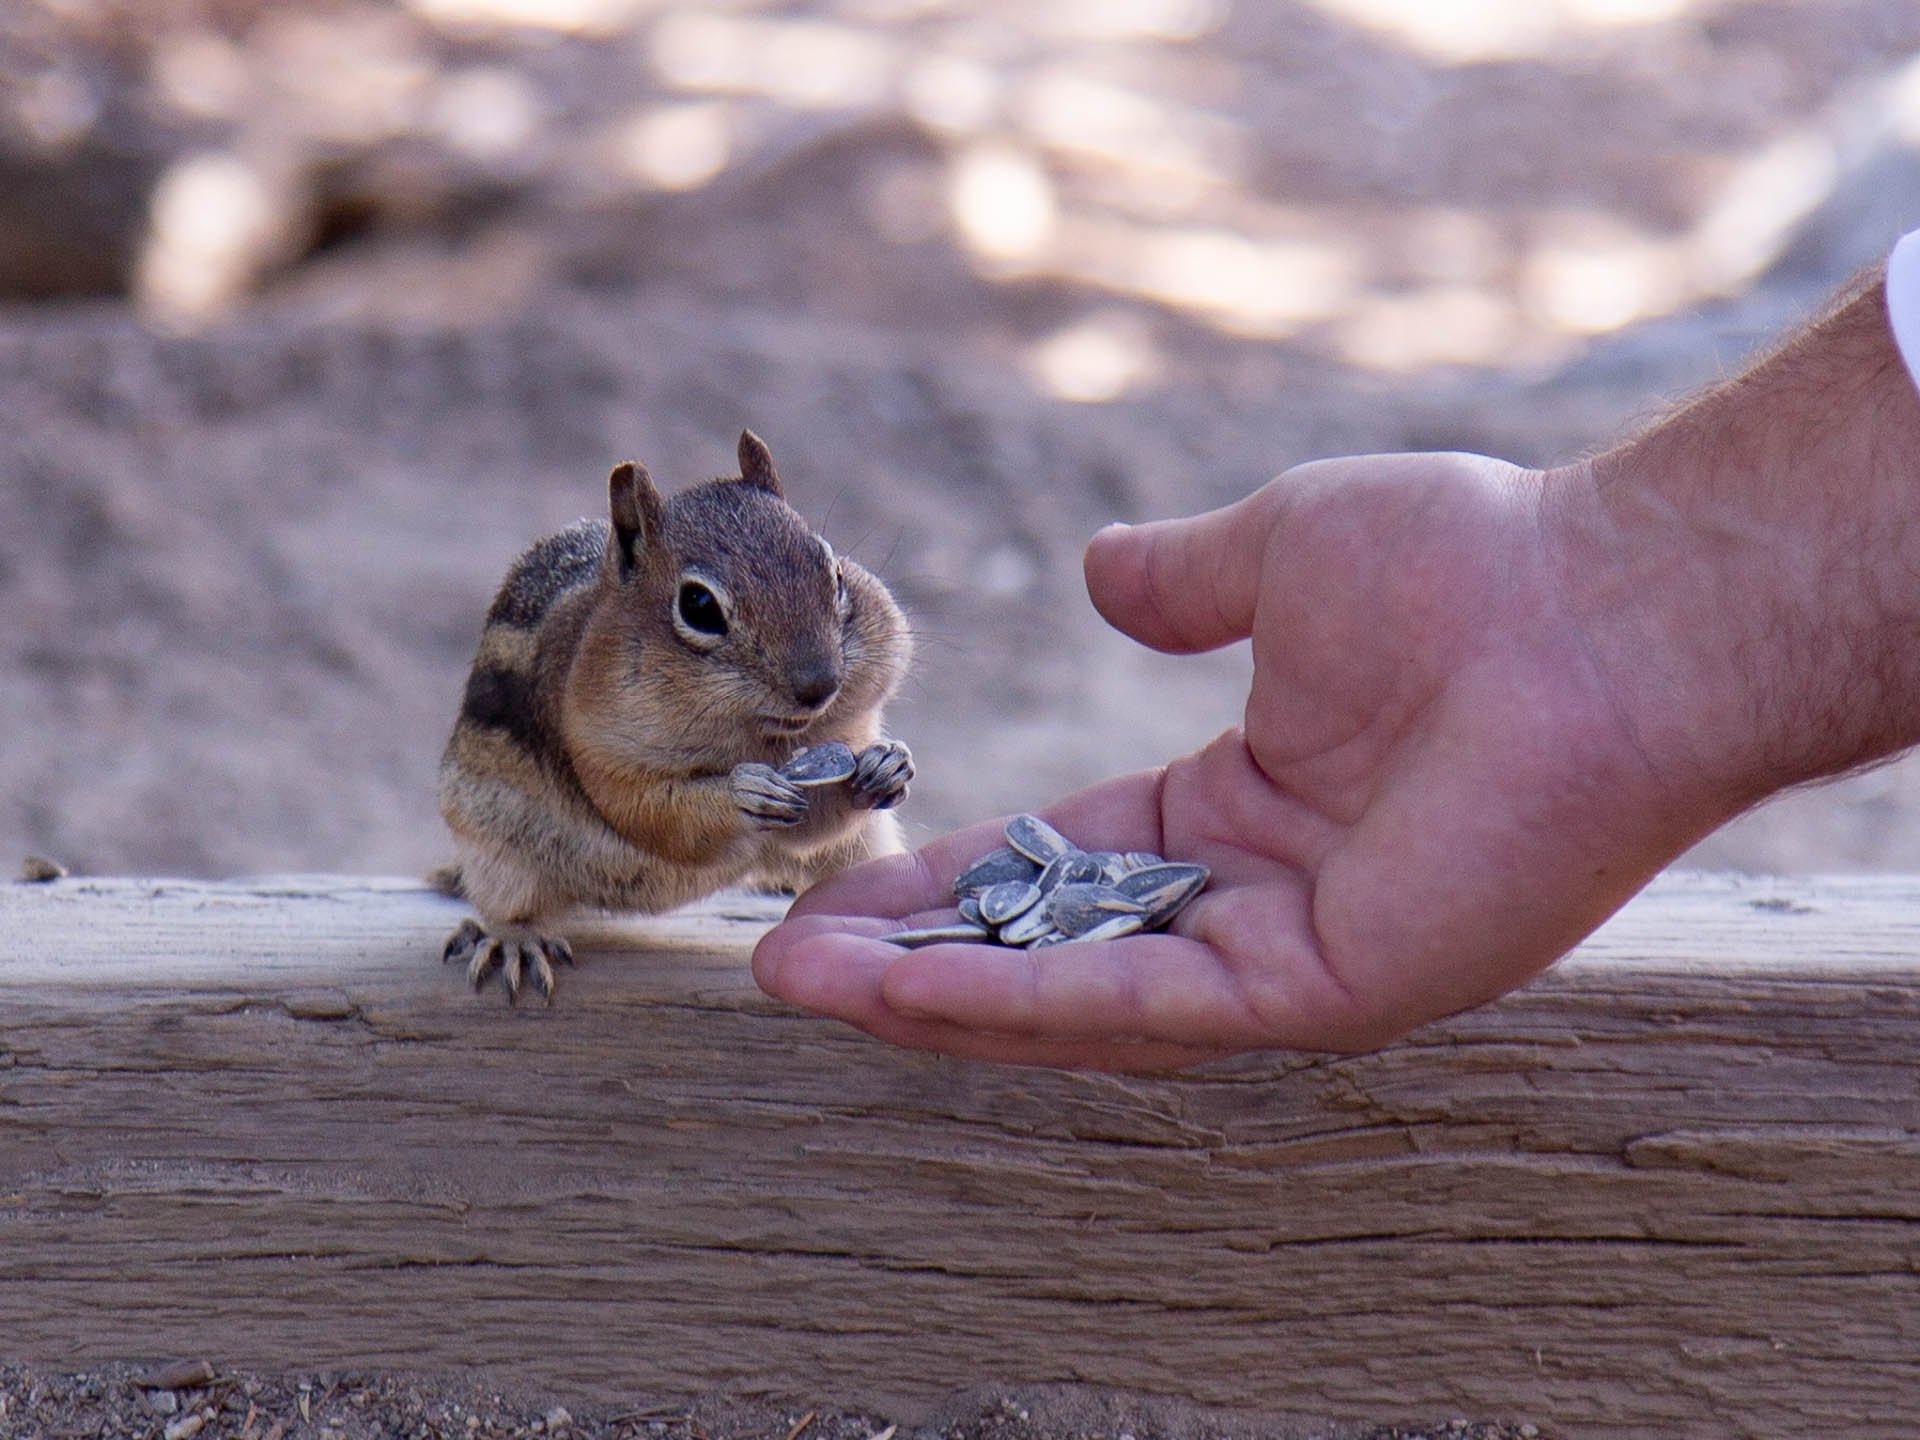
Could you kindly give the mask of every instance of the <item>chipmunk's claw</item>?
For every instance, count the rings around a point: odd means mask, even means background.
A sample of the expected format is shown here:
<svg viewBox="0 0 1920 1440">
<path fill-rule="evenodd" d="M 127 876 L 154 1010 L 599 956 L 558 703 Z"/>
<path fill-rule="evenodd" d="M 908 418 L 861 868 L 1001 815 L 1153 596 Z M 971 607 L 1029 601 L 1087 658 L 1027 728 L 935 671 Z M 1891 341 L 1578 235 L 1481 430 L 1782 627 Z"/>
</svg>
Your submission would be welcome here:
<svg viewBox="0 0 1920 1440">
<path fill-rule="evenodd" d="M 550 1005 L 555 987 L 553 965 L 557 963 L 571 966 L 574 962 L 570 946 L 562 937 L 534 935 L 521 940 L 517 945 L 517 964 L 513 964 L 506 978 L 510 996 L 517 999 L 519 971 L 523 966 L 525 977 Z"/>
<path fill-rule="evenodd" d="M 885 740 L 866 747 L 858 756 L 850 783 L 856 805 L 874 809 L 890 809 L 907 798 L 909 784 L 915 772 L 912 756 L 907 746 L 899 741 Z"/>
<path fill-rule="evenodd" d="M 506 960 L 505 947 L 499 937 L 485 936 L 477 946 L 467 968 L 467 980 L 476 991 L 482 987 L 489 976 L 497 969 L 502 971 L 510 1004 L 518 987 L 517 963 L 511 977 L 506 973 L 505 964 Z"/>
<path fill-rule="evenodd" d="M 781 829 L 804 822 L 809 813 L 810 803 L 805 792 L 771 767 L 760 763 L 748 762 L 736 766 L 729 776 L 729 793 L 736 808 L 757 829 Z"/>
<path fill-rule="evenodd" d="M 550 1004 L 555 987 L 553 964 L 574 965 L 574 957 L 569 943 L 563 937 L 533 934 L 497 936 L 488 933 L 477 921 L 468 917 L 449 937 L 443 949 L 443 962 L 465 963 L 468 982 L 478 991 L 498 969 L 509 1003 L 516 1003 L 523 983 L 530 983 Z"/>
<path fill-rule="evenodd" d="M 475 948 L 486 936 L 486 932 L 477 921 L 470 917 L 463 920 L 447 939 L 443 949 L 443 963 L 466 963 L 473 955 Z"/>
</svg>

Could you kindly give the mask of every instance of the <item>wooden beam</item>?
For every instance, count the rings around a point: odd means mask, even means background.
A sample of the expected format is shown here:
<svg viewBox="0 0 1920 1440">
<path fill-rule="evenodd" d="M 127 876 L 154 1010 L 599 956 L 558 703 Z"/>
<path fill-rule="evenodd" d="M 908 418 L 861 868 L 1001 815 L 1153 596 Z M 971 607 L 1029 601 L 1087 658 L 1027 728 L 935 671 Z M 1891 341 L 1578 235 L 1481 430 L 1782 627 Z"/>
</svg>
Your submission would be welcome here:
<svg viewBox="0 0 1920 1440">
<path fill-rule="evenodd" d="M 909 1412 L 975 1383 L 1087 1382 L 1258 1413 L 1386 1422 L 1457 1414 L 1548 1421 L 1579 1435 L 1899 1434 L 1920 1403 L 1920 879 L 1665 878 L 1554 971 L 1514 996 L 1365 1057 L 1264 1054 L 1175 1078 L 1135 1079 L 994 1067 L 899 1051 L 771 1002 L 752 988 L 744 957 L 778 906 L 729 896 L 682 914 L 591 926 L 553 1008 L 473 995 L 436 957 L 460 907 L 403 882 L 304 877 L 239 884 L 80 879 L 0 889 L 0 1355 L 51 1365 L 199 1353 L 233 1365 L 507 1370 L 566 1395 L 693 1395 L 729 1386 Z"/>
</svg>

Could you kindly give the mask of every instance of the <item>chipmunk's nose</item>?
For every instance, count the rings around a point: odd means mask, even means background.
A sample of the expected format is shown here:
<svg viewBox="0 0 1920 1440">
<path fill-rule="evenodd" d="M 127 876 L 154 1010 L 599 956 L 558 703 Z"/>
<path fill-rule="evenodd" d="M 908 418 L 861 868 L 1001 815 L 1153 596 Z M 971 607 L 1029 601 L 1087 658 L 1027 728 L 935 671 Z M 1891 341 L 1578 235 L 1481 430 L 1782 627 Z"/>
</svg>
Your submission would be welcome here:
<svg viewBox="0 0 1920 1440">
<path fill-rule="evenodd" d="M 791 692 L 796 703 L 803 708 L 811 710 L 824 709 L 836 695 L 841 681 L 840 665 L 823 659 L 796 671 L 791 680 Z"/>
</svg>

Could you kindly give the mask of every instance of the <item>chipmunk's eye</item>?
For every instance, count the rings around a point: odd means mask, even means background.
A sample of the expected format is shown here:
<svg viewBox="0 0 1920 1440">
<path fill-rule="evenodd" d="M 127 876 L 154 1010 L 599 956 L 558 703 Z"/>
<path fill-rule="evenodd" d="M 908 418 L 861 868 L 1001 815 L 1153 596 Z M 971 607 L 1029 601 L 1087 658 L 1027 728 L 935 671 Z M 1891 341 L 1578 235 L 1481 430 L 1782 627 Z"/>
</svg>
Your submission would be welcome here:
<svg viewBox="0 0 1920 1440">
<path fill-rule="evenodd" d="M 834 582 L 836 609 L 843 618 L 849 613 L 851 600 L 846 584 L 844 562 L 838 557 L 825 537 L 816 535 L 815 538 L 824 555 Z"/>
<path fill-rule="evenodd" d="M 687 628 L 701 635 L 716 637 L 724 636 L 728 630 L 728 623 L 721 603 L 710 588 L 699 581 L 687 580 L 680 587 L 678 599 L 678 616 Z"/>
</svg>

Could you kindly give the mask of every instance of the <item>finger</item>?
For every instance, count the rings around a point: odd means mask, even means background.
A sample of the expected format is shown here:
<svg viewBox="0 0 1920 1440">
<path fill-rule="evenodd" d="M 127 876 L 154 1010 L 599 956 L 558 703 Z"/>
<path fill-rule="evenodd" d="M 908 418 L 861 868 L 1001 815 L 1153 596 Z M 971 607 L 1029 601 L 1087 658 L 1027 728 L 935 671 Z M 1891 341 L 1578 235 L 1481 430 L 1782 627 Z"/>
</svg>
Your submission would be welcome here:
<svg viewBox="0 0 1920 1440">
<path fill-rule="evenodd" d="M 1396 1015 L 1388 997 L 1357 995 L 1326 965 L 1313 932 L 1310 892 L 1295 880 L 1205 894 L 1175 921 L 1175 932 L 1025 950 L 954 943 L 908 952 L 886 941 L 900 920 L 813 914 L 789 921 L 765 935 L 752 958 L 756 980 L 771 994 L 893 1041 L 979 1058 L 1137 1070 L 1247 1049 L 1350 1051 L 1375 1048 L 1421 1018 Z"/>
<path fill-rule="evenodd" d="M 801 1008 L 837 1018 L 889 1043 L 970 1059 L 1135 1073 L 1159 1072 L 1186 1067 L 1227 1053 L 1224 1048 L 1143 1041 L 1024 1036 L 984 1032 L 939 1019 L 904 1015 L 887 1005 L 881 992 L 885 975 L 903 952 L 871 936 L 825 927 L 828 917 L 810 917 L 792 925 L 778 941 L 770 934 L 753 957 L 756 977 L 771 994 Z M 915 953 L 966 951 L 985 947 L 948 946 Z M 866 926 L 885 926 L 888 922 L 869 920 Z"/>
<path fill-rule="evenodd" d="M 1061 1042 L 1149 1041 L 1196 1048 L 1241 1049 L 1276 1043 L 1236 981 L 1205 945 L 1176 935 L 1150 935 L 1113 942 L 1058 945 L 1032 951 L 983 946 L 933 946 L 900 957 L 880 975 L 880 997 L 891 1011 L 913 1019 L 948 1022 L 968 1030 Z"/>
<path fill-rule="evenodd" d="M 765 932 L 755 948 L 754 961 L 757 979 L 762 966 L 776 967 L 785 951 L 805 938 L 822 934 L 841 934 L 861 938 L 886 939 L 903 930 L 954 922 L 954 907 L 949 904 L 939 909 L 908 913 L 899 917 L 832 914 L 792 915 Z M 905 948 L 896 945 L 891 953 L 896 956 Z"/>
<path fill-rule="evenodd" d="M 811 915 L 790 918 L 766 932 L 755 946 L 750 963 L 756 983 L 769 994 L 814 1011 L 849 1018 L 866 1007 L 868 997 L 878 995 L 881 974 L 903 953 L 900 947 L 884 943 L 878 937 L 903 928 L 898 920 L 867 916 Z"/>
<path fill-rule="evenodd" d="M 1373 1048 L 1401 1029 L 1378 996 L 1356 994 L 1327 966 L 1314 933 L 1310 892 L 1295 880 L 1206 893 L 1176 919 L 1173 932 L 1021 950 L 969 945 L 931 947 L 901 956 L 879 973 L 880 997 L 889 1009 L 912 1019 L 950 1023 L 971 1030 L 1050 1042 L 1151 1042 L 1219 1051 L 1270 1048 L 1341 1051 Z"/>
<path fill-rule="evenodd" d="M 1177 1071 L 1231 1054 L 1230 1050 L 1169 1045 L 1156 1042 L 1064 1041 L 1044 1038 L 994 1035 L 940 1022 L 914 1021 L 883 1010 L 872 1022 L 854 1021 L 856 1027 L 884 1041 L 970 1060 L 1121 1073 L 1148 1074 Z"/>
<path fill-rule="evenodd" d="M 941 837 L 916 852 L 881 857 L 833 875 L 805 891 L 789 909 L 787 924 L 808 915 L 897 917 L 953 905 L 952 880 L 965 865 L 1003 841 L 1000 822 L 994 821 Z"/>
<path fill-rule="evenodd" d="M 1273 527 L 1280 522 L 1284 492 L 1278 480 L 1233 505 L 1192 517 L 1132 526 L 1109 526 L 1092 537 L 1082 563 L 1091 601 L 1109 623 L 1151 648 L 1177 653 L 1208 650 L 1246 637 L 1251 630 L 1262 562 Z"/>
</svg>

